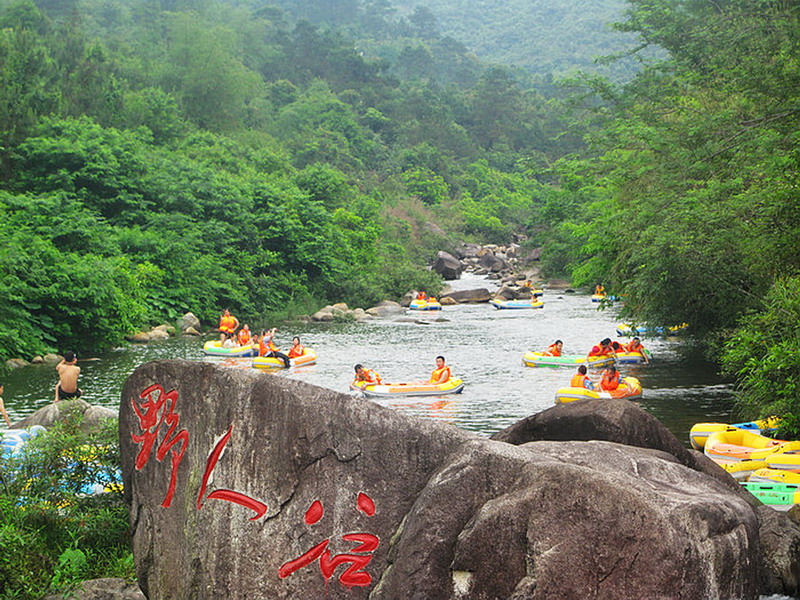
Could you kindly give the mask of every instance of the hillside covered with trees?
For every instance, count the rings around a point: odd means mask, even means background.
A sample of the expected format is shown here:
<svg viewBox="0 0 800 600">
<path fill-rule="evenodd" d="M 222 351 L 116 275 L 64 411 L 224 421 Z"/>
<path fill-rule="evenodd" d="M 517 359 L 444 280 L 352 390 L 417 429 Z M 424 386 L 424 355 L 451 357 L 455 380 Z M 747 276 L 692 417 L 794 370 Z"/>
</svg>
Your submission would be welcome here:
<svg viewBox="0 0 800 600">
<path fill-rule="evenodd" d="M 335 299 L 363 305 L 419 286 L 433 290 L 438 283 L 424 267 L 434 251 L 463 239 L 506 242 L 514 233 L 528 235 L 531 246 L 542 246 L 545 272 L 586 286 L 602 280 L 611 293 L 623 295 L 629 317 L 658 324 L 690 323 L 698 340 L 740 380 L 748 418 L 776 412 L 797 432 L 800 420 L 800 340 L 800 200 L 798 193 L 800 6 L 787 0 L 735 0 L 719 3 L 684 0 L 628 0 L 618 30 L 643 49 L 635 76 L 607 79 L 595 74 L 556 81 L 571 53 L 588 60 L 594 48 L 567 50 L 578 35 L 547 30 L 566 51 L 538 61 L 547 75 L 537 79 L 475 58 L 479 43 L 454 39 L 457 2 L 431 4 L 427 10 L 381 0 L 316 1 L 114 0 L 1 0 L 0 5 L 0 298 L 0 357 L 25 356 L 66 345 L 93 347 L 116 343 L 131 330 L 193 310 L 208 321 L 227 305 L 251 323 L 264 315 L 303 312 Z M 528 10 L 567 10 L 538 1 L 515 10 L 515 3 L 476 4 L 476 10 L 501 10 L 509 28 L 527 21 Z M 601 27 L 592 10 L 618 10 L 600 2 L 571 4 L 564 26 L 584 17 Z M 533 30 L 516 37 L 508 56 L 540 54 Z M 480 37 L 482 20 L 466 16 L 458 25 Z M 628 42 L 612 42 L 599 53 L 623 54 L 632 49 Z"/>
</svg>

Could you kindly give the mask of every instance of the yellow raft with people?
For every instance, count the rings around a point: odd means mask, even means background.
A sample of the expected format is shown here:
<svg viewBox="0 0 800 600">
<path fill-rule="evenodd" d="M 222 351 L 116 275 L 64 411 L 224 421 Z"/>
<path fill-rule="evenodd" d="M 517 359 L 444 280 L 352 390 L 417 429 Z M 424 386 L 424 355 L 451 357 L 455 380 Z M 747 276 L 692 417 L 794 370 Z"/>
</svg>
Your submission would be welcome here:
<svg viewBox="0 0 800 600">
<path fill-rule="evenodd" d="M 614 390 L 591 390 L 581 387 L 567 387 L 558 389 L 555 396 L 555 403 L 567 403 L 584 399 L 609 399 L 618 398 L 623 399 L 639 397 L 642 395 L 642 387 L 640 382 L 637 378 L 631 377 L 625 377 L 620 380 L 619 387 Z"/>
<path fill-rule="evenodd" d="M 263 356 L 258 356 L 253 359 L 251 366 L 254 368 L 267 369 L 286 368 L 284 361 L 279 358 Z M 315 351 L 309 348 L 305 348 L 304 352 L 301 356 L 289 359 L 289 367 L 295 367 L 315 364 L 317 359 L 317 355 Z"/>
<path fill-rule="evenodd" d="M 593 356 L 570 354 L 568 355 L 554 356 L 541 352 L 527 352 L 522 356 L 522 361 L 525 366 L 534 367 L 538 366 L 557 367 L 573 367 L 583 364 L 590 368 L 599 369 L 614 364 L 614 357 L 610 355 L 605 355 Z"/>
<path fill-rule="evenodd" d="M 257 356 L 258 352 L 258 348 L 251 343 L 241 346 L 225 346 L 218 340 L 213 340 L 205 343 L 203 349 L 204 353 L 208 356 L 214 356 L 226 358 L 245 357 Z"/>
<path fill-rule="evenodd" d="M 437 384 L 424 382 L 384 383 L 377 384 L 364 382 L 354 382 L 349 385 L 352 390 L 363 392 L 365 396 L 379 397 L 422 396 L 436 396 L 461 393 L 463 391 L 465 384 L 460 378 L 450 378 L 447 382 Z"/>
<path fill-rule="evenodd" d="M 427 299 L 416 299 L 412 301 L 409 306 L 409 310 L 424 311 L 435 311 L 442 310 L 442 305 L 434 298 Z"/>
</svg>

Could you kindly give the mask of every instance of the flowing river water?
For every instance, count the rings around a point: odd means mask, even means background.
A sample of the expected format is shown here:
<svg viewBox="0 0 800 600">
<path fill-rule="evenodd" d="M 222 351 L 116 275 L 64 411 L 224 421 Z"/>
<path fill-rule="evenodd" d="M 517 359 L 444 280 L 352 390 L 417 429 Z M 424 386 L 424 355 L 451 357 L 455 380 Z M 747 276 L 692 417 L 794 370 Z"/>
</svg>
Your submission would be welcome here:
<svg viewBox="0 0 800 600">
<path fill-rule="evenodd" d="M 488 304 L 450 306 L 437 313 L 407 313 L 405 317 L 374 320 L 362 323 L 298 324 L 278 332 L 275 339 L 285 348 L 293 335 L 300 335 L 303 344 L 316 350 L 320 358 L 316 365 L 275 372 L 279 375 L 346 392 L 353 375 L 353 365 L 358 362 L 379 372 L 385 381 L 425 379 L 435 367 L 434 357 L 444 354 L 454 373 L 467 383 L 462 394 L 442 397 L 405 398 L 376 401 L 412 415 L 441 420 L 470 431 L 487 436 L 525 417 L 551 407 L 556 389 L 567 386 L 574 368 L 533 368 L 522 366 L 521 357 L 528 350 L 542 350 L 556 339 L 564 340 L 564 353 L 586 353 L 593 344 L 605 337 L 615 338 L 615 327 L 619 322 L 613 308 L 600 311 L 587 295 L 544 290 L 544 309 L 500 311 Z M 643 340 L 655 357 L 650 365 L 621 367 L 622 374 L 639 377 L 645 391 L 639 403 L 688 445 L 688 430 L 699 421 L 737 421 L 731 410 L 731 389 L 693 347 L 689 338 L 651 338 Z M 176 338 L 116 349 L 96 356 L 99 360 L 81 361 L 80 385 L 88 402 L 113 408 L 119 407 L 121 387 L 129 374 L 140 364 L 155 359 L 175 358 L 213 361 L 234 368 L 249 369 L 250 359 L 221 360 L 204 358 L 201 339 Z M 53 366 L 33 365 L 13 370 L 5 379 L 5 403 L 12 420 L 22 418 L 52 401 L 55 376 Z M 467 274 L 453 285 L 457 290 L 492 286 L 491 282 Z"/>
</svg>

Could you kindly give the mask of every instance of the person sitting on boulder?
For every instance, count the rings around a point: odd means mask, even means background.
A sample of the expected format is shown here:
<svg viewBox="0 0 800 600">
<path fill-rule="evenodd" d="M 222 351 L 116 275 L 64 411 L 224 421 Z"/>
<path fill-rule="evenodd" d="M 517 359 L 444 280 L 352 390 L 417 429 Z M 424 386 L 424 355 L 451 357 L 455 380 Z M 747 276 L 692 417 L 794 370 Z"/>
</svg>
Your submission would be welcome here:
<svg viewBox="0 0 800 600">
<path fill-rule="evenodd" d="M 616 390 L 620 384 L 620 375 L 615 366 L 611 366 L 604 371 L 600 383 L 600 388 L 605 391 L 609 391 Z"/>
<path fill-rule="evenodd" d="M 594 390 L 595 388 L 594 383 L 588 378 L 587 373 L 587 367 L 584 365 L 580 365 L 578 368 L 578 372 L 573 376 L 570 382 L 570 387 L 574 387 L 583 388 L 590 390 Z"/>
<path fill-rule="evenodd" d="M 239 321 L 235 316 L 231 315 L 229 310 L 226 308 L 220 318 L 218 329 L 220 332 L 220 342 L 223 343 L 228 339 L 233 338 L 235 332 L 239 325 Z"/>
<path fill-rule="evenodd" d="M 76 365 L 77 361 L 77 357 L 73 351 L 68 351 L 64 353 L 64 358 L 56 365 L 56 369 L 59 376 L 59 381 L 55 387 L 55 391 L 54 402 L 67 399 L 78 398 L 82 395 L 82 390 L 78 388 L 77 383 L 81 369 Z"/>
<path fill-rule="evenodd" d="M 288 354 L 289 358 L 296 358 L 302 356 L 305 352 L 305 348 L 300 343 L 300 337 L 295 336 L 292 341 L 292 347 L 289 349 Z"/>
<path fill-rule="evenodd" d="M 598 343 L 599 344 L 593 346 L 589 352 L 587 356 L 606 356 L 608 355 L 615 356 L 615 352 L 611 344 L 610 338 L 605 338 Z"/>
<path fill-rule="evenodd" d="M 431 377 L 428 382 L 432 384 L 442 384 L 447 382 L 451 377 L 451 368 L 445 364 L 445 358 L 442 356 L 436 356 L 436 366 L 437 368 L 432 371 Z"/>
<path fill-rule="evenodd" d="M 244 324 L 242 328 L 239 332 L 237 338 L 240 346 L 244 346 L 248 344 L 251 340 L 251 332 L 248 324 Z"/>
<path fill-rule="evenodd" d="M 625 346 L 625 350 L 629 353 L 640 353 L 645 363 L 649 363 L 649 360 L 642 345 L 639 337 L 635 337 Z"/>
<path fill-rule="evenodd" d="M 6 411 L 3 400 L 2 395 L 4 391 L 4 386 L 0 384 L 0 413 L 3 417 L 9 429 L 12 429 L 12 424 Z"/>
<path fill-rule="evenodd" d="M 277 330 L 275 327 L 270 330 L 266 330 L 262 331 L 259 344 L 259 356 L 278 358 L 284 362 L 284 365 L 287 369 L 291 366 L 289 357 L 285 354 L 281 353 L 278 348 L 274 345 L 273 340 L 274 335 Z"/>
<path fill-rule="evenodd" d="M 563 347 L 563 343 L 561 340 L 557 340 L 549 346 L 543 353 L 544 357 L 545 356 L 561 357 L 561 351 Z"/>
<path fill-rule="evenodd" d="M 378 385 L 382 383 L 381 376 L 372 370 L 367 369 L 361 364 L 356 364 L 354 368 L 355 374 L 354 384 L 358 384 L 360 382 L 364 382 L 368 385 Z"/>
</svg>

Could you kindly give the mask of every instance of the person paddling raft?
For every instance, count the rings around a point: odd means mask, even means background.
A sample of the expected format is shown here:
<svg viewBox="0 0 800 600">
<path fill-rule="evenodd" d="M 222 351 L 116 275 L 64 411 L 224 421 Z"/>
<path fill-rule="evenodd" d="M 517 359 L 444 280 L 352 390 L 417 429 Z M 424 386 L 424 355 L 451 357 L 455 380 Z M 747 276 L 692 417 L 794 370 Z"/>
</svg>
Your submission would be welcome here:
<svg viewBox="0 0 800 600">
<path fill-rule="evenodd" d="M 237 318 L 231 314 L 229 310 L 226 308 L 220 318 L 218 329 L 220 332 L 220 341 L 222 345 L 227 339 L 233 338 L 235 332 L 239 326 L 239 322 Z"/>
<path fill-rule="evenodd" d="M 252 338 L 250 329 L 248 324 L 244 324 L 242 328 L 239 332 L 237 336 L 238 343 L 240 346 L 244 346 L 251 342 Z"/>
<path fill-rule="evenodd" d="M 584 365 L 579 365 L 577 372 L 572 378 L 570 382 L 570 387 L 574 387 L 583 388 L 590 390 L 594 390 L 596 385 L 592 382 L 587 375 L 587 367 Z"/>
<path fill-rule="evenodd" d="M 629 353 L 640 353 L 645 364 L 649 364 L 649 359 L 641 342 L 639 337 L 635 337 L 625 346 L 625 350 Z"/>
<path fill-rule="evenodd" d="M 289 358 L 297 358 L 301 356 L 305 353 L 305 349 L 303 345 L 301 345 L 299 337 L 295 336 L 292 341 L 292 347 L 289 349 L 288 354 Z"/>
<path fill-rule="evenodd" d="M 619 387 L 620 381 L 620 375 L 615 366 L 611 366 L 603 372 L 600 384 L 600 388 L 605 391 L 610 391 L 615 390 Z"/>
<path fill-rule="evenodd" d="M 611 339 L 609 338 L 605 338 L 591 348 L 588 354 L 589 357 L 596 356 L 611 356 L 616 357 L 616 354 L 612 346 Z"/>
<path fill-rule="evenodd" d="M 368 385 L 380 385 L 382 382 L 380 375 L 373 371 L 374 370 L 367 369 L 361 364 L 356 364 L 354 368 L 355 374 L 354 385 L 364 381 Z"/>
<path fill-rule="evenodd" d="M 451 377 L 451 368 L 445 364 L 445 358 L 442 356 L 436 356 L 436 366 L 437 368 L 432 371 L 431 377 L 428 382 L 431 384 L 442 384 L 447 382 Z"/>
<path fill-rule="evenodd" d="M 546 356 L 560 357 L 562 353 L 563 344 L 562 340 L 557 340 L 547 348 L 542 354 Z"/>
<path fill-rule="evenodd" d="M 288 369 L 291 365 L 290 360 L 288 356 L 279 351 L 273 342 L 273 337 L 278 328 L 273 328 L 269 330 L 262 331 L 259 344 L 259 356 L 278 358 L 284 362 L 284 366 Z"/>
</svg>

